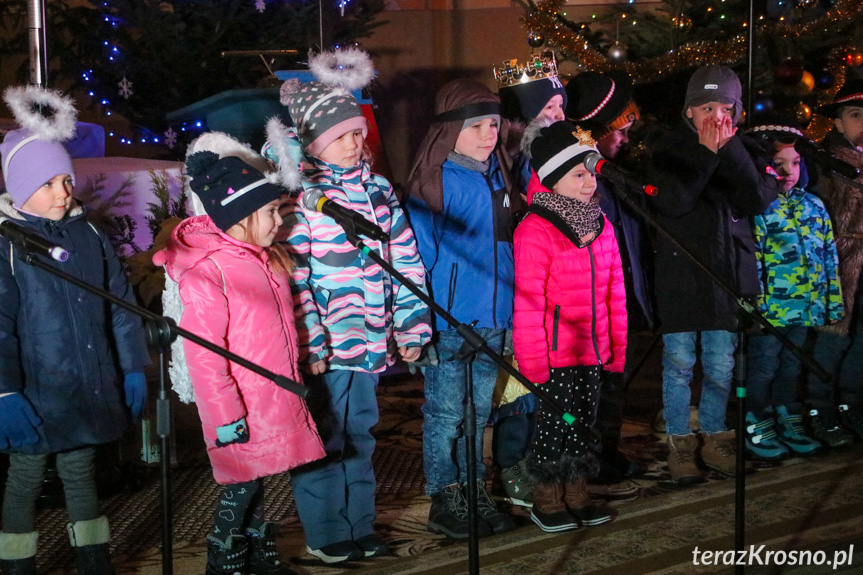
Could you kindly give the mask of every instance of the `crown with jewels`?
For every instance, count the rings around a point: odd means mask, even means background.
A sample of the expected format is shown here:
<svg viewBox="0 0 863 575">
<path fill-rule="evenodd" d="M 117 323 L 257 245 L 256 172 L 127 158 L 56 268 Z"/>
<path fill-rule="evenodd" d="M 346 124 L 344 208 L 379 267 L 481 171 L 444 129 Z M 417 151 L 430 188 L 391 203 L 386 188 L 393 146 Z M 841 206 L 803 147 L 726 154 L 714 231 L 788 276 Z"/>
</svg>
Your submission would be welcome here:
<svg viewBox="0 0 863 575">
<path fill-rule="evenodd" d="M 517 59 L 504 61 L 502 67 L 493 67 L 493 73 L 499 87 L 505 87 L 529 82 L 558 75 L 556 60 L 553 52 L 547 52 L 540 55 L 534 55 L 528 62 L 523 65 L 519 64 Z"/>
</svg>

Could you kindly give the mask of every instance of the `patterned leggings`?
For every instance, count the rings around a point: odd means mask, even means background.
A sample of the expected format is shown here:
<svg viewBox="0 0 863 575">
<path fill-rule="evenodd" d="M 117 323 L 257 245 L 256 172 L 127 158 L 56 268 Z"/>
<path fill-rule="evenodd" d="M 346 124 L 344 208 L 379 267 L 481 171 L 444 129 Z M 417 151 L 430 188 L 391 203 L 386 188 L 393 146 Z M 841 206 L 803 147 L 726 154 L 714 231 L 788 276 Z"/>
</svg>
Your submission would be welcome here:
<svg viewBox="0 0 863 575">
<path fill-rule="evenodd" d="M 529 471 L 538 482 L 547 483 L 560 480 L 566 482 L 579 478 L 586 478 L 595 473 L 596 461 L 592 447 L 595 442 L 588 430 L 594 427 L 597 413 L 602 366 L 576 366 L 564 368 L 551 368 L 550 381 L 540 386 L 568 412 L 576 418 L 576 425 L 570 426 L 539 398 L 535 433 L 527 462 Z"/>
<path fill-rule="evenodd" d="M 264 496 L 265 490 L 262 479 L 242 483 L 225 485 L 214 513 L 214 536 L 225 541 L 229 536 L 244 534 L 246 528 L 259 529 L 264 522 Z"/>
</svg>

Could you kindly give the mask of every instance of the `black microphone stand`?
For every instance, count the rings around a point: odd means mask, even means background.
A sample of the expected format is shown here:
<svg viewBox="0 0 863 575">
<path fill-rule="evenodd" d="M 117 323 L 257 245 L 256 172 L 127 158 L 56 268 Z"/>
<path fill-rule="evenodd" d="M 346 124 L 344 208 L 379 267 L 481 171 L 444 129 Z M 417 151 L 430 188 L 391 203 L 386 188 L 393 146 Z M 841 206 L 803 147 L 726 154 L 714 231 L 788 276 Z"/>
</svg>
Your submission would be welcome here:
<svg viewBox="0 0 863 575">
<path fill-rule="evenodd" d="M 670 242 L 678 252 L 682 253 L 712 280 L 717 285 L 730 296 L 747 317 L 755 321 L 769 333 L 781 341 L 805 367 L 825 382 L 829 382 L 832 376 L 818 364 L 811 355 L 798 346 L 766 319 L 761 312 L 742 296 L 724 279 L 702 262 L 689 249 L 684 246 L 630 195 L 629 185 L 621 175 L 623 185 L 615 187 L 624 191 L 618 195 L 627 205 Z M 745 378 L 745 350 L 746 344 L 745 331 L 741 330 L 735 357 L 734 377 L 737 383 L 736 391 L 737 403 L 736 462 L 735 485 L 735 551 L 743 551 L 744 545 L 745 523 L 744 519 L 745 493 L 745 399 L 746 395 Z"/>
<path fill-rule="evenodd" d="M 334 219 L 345 230 L 347 241 L 379 265 L 445 320 L 465 341 L 458 355 L 463 358 L 475 357 L 478 352 L 483 353 L 543 401 L 545 405 L 561 416 L 563 421 L 598 441 L 595 431 L 569 413 L 543 388 L 531 382 L 501 356 L 489 347 L 486 341 L 468 324 L 461 323 L 438 304 L 418 286 L 404 276 L 379 254 L 365 244 L 349 219 Z M 469 567 L 471 575 L 477 575 L 479 571 L 477 501 L 477 489 L 475 451 L 475 437 L 477 433 L 475 419 L 475 406 L 472 400 L 472 369 L 467 373 L 468 390 L 464 410 L 463 432 L 465 436 L 468 483 L 469 543 Z"/>
<path fill-rule="evenodd" d="M 160 389 L 157 404 L 157 432 L 160 436 L 162 453 L 160 458 L 162 518 L 162 575 L 173 575 L 172 554 L 172 508 L 170 494 L 170 440 L 171 428 L 170 401 L 167 394 L 167 370 L 166 351 L 177 336 L 181 336 L 255 373 L 273 381 L 278 386 L 303 398 L 308 395 L 308 388 L 284 376 L 276 374 L 195 334 L 177 326 L 172 318 L 161 316 L 73 276 L 44 262 L 22 246 L 19 247 L 23 261 L 31 266 L 45 271 L 126 310 L 131 312 L 146 320 L 145 328 L 148 344 L 158 347 L 160 359 Z"/>
</svg>

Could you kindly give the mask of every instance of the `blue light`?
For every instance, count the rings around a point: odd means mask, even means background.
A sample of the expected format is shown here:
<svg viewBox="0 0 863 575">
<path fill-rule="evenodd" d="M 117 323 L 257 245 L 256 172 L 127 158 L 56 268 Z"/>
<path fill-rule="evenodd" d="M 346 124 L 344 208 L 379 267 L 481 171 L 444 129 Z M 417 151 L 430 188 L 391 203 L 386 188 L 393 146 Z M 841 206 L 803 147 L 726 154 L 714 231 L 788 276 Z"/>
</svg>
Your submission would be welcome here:
<svg viewBox="0 0 863 575">
<path fill-rule="evenodd" d="M 195 124 L 195 126 L 199 128 L 202 127 L 202 122 L 198 121 Z"/>
<path fill-rule="evenodd" d="M 109 134 L 108 135 L 112 137 L 114 136 L 114 132 L 109 132 Z"/>
<path fill-rule="evenodd" d="M 102 105 L 107 105 L 110 103 L 106 100 L 104 98 L 101 102 Z"/>
<path fill-rule="evenodd" d="M 94 92 L 90 91 L 89 94 L 89 96 L 93 97 L 94 96 Z"/>
<path fill-rule="evenodd" d="M 110 116 L 112 114 L 110 113 L 112 112 L 108 111 L 107 110 L 106 115 Z"/>
<path fill-rule="evenodd" d="M 153 141 L 156 143 L 160 142 L 158 141 L 160 140 L 156 137 L 154 137 Z"/>
</svg>

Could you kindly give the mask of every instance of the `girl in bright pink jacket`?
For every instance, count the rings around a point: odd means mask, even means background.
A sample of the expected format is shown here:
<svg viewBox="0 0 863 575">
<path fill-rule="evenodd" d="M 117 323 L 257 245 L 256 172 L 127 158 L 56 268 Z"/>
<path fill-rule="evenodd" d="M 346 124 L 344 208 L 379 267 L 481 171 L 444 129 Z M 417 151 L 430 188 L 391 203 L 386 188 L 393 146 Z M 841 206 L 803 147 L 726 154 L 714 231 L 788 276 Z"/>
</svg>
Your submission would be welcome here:
<svg viewBox="0 0 863 575">
<path fill-rule="evenodd" d="M 522 145 L 530 156 L 531 165 L 547 193 L 533 194 L 528 216 L 517 226 L 514 237 L 515 267 L 514 352 L 520 371 L 531 381 L 541 385 L 568 412 L 574 415 L 577 423 L 571 427 L 540 401 L 534 441 L 527 459 L 527 470 L 533 482 L 534 504 L 530 517 L 545 531 L 555 532 L 608 522 L 614 515 L 591 500 L 586 493 L 586 480 L 595 475 L 599 468 L 590 447 L 598 402 L 602 371 L 623 372 L 627 324 L 624 286 L 620 256 L 613 228 L 600 210 L 595 177 L 582 164 L 588 153 L 597 151 L 590 133 L 568 122 L 558 122 L 544 128 L 540 123 L 528 127 Z"/>
<path fill-rule="evenodd" d="M 278 212 L 283 189 L 237 156 L 219 156 L 210 150 L 190 154 L 186 164 L 191 189 L 198 194 L 207 213 L 181 221 L 164 249 L 153 258 L 178 285 L 183 308 L 180 326 L 274 373 L 299 381 L 297 333 L 295 329 L 290 281 L 290 258 L 280 247 L 272 245 L 282 220 Z M 322 458 L 326 454 L 304 399 L 192 342 L 184 341 L 185 357 L 203 430 L 207 451 L 216 481 L 224 487 L 214 514 L 214 532 L 208 536 L 207 575 L 247 572 L 287 575 L 294 572 L 279 562 L 275 547 L 275 523 L 264 522 L 264 478 Z"/>
</svg>

